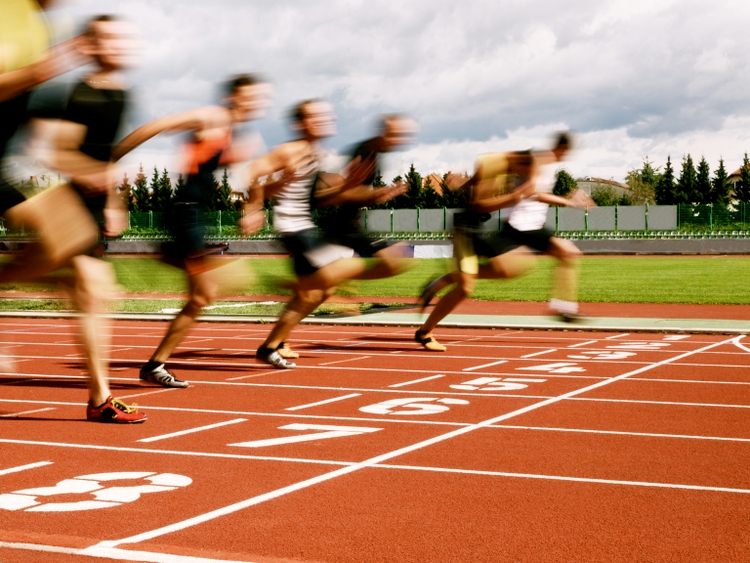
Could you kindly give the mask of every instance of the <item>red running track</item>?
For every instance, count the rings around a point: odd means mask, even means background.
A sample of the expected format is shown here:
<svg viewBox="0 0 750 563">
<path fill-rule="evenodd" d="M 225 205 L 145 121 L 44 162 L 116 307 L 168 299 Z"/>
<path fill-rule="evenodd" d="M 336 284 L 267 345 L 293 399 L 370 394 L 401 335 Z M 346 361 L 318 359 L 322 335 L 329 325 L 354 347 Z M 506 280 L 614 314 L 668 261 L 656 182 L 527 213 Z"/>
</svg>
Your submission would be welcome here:
<svg viewBox="0 0 750 563">
<path fill-rule="evenodd" d="M 124 427 L 88 423 L 83 419 L 86 381 L 72 321 L 0 319 L 0 345 L 16 362 L 0 373 L 0 555 L 2 563 L 111 561 L 304 563 L 417 562 L 750 562 L 750 344 L 745 337 L 444 329 L 439 338 L 450 348 L 446 354 L 425 353 L 413 342 L 411 329 L 305 326 L 295 332 L 293 345 L 303 355 L 296 370 L 278 371 L 256 363 L 252 355 L 270 327 L 244 324 L 200 324 L 169 365 L 192 384 L 187 390 L 141 386 L 136 372 L 163 335 L 165 323 L 117 322 L 112 350 L 112 385 L 117 396 L 139 403 L 150 418 L 146 424 Z"/>
</svg>

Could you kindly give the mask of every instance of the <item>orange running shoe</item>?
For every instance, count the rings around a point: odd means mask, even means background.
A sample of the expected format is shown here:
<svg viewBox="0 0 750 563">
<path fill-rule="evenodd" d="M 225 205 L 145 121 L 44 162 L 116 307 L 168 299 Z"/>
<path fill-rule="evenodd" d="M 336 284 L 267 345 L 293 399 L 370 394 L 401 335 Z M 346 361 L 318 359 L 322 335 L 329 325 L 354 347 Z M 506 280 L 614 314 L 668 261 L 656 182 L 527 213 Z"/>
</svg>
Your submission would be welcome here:
<svg viewBox="0 0 750 563">
<path fill-rule="evenodd" d="M 120 400 L 109 396 L 107 400 L 100 406 L 96 407 L 89 401 L 87 408 L 87 420 L 96 422 L 125 424 L 140 423 L 146 421 L 147 417 L 145 413 L 139 412 L 136 404 L 129 406 Z"/>
</svg>

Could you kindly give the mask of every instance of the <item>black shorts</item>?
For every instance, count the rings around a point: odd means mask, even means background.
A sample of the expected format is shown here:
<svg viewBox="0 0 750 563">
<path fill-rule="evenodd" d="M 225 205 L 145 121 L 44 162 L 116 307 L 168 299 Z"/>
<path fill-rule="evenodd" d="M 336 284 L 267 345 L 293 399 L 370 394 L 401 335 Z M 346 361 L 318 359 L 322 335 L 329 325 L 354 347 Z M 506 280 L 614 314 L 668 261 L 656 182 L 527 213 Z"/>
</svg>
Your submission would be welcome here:
<svg viewBox="0 0 750 563">
<path fill-rule="evenodd" d="M 175 203 L 170 228 L 174 241 L 163 244 L 163 252 L 170 258 L 182 260 L 200 256 L 206 254 L 205 238 L 208 221 L 208 212 L 202 205 L 186 203 Z"/>
<path fill-rule="evenodd" d="M 326 239 L 335 244 L 345 246 L 352 249 L 360 256 L 364 258 L 368 258 L 373 256 L 378 252 L 392 245 L 386 239 L 380 238 L 378 239 L 372 238 L 362 231 L 355 227 L 350 229 L 334 230 L 325 230 Z"/>
<path fill-rule="evenodd" d="M 524 246 L 531 248 L 540 252 L 546 252 L 550 244 L 550 240 L 554 237 L 555 233 L 546 227 L 540 229 L 525 231 L 519 231 L 504 221 L 500 235 L 510 243 L 515 245 L 515 247 Z"/>
<path fill-rule="evenodd" d="M 454 256 L 459 270 L 464 273 L 476 275 L 479 270 L 479 257 L 493 258 L 510 251 L 520 246 L 500 233 L 485 234 L 473 229 L 459 227 L 454 230 Z"/>
<path fill-rule="evenodd" d="M 311 275 L 321 268 L 341 258 L 347 257 L 347 248 L 332 242 L 316 229 L 312 228 L 292 233 L 282 234 L 282 241 L 285 247 L 292 256 L 295 273 L 299 276 Z"/>
</svg>

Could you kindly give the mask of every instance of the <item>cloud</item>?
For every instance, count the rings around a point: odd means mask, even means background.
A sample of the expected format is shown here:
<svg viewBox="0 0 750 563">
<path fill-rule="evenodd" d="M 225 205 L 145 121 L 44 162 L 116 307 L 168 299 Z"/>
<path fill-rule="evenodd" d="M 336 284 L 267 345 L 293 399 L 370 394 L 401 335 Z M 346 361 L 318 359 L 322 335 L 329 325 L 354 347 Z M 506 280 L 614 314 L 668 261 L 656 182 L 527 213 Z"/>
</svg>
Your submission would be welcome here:
<svg viewBox="0 0 750 563">
<path fill-rule="evenodd" d="M 121 11 L 141 27 L 146 48 L 141 69 L 133 74 L 141 102 L 133 119 L 142 121 L 210 102 L 215 96 L 214 85 L 230 73 L 248 70 L 265 73 L 276 85 L 276 107 L 258 127 L 270 144 L 280 143 L 289 135 L 283 122 L 284 109 L 299 99 L 320 95 L 333 101 L 340 119 L 338 147 L 368 135 L 373 116 L 382 111 L 402 110 L 414 114 L 423 126 L 418 150 L 427 167 L 474 160 L 464 151 L 517 139 L 520 131 L 539 131 L 541 140 L 562 123 L 605 145 L 596 151 L 581 150 L 582 169 L 622 177 L 635 158 L 631 152 L 668 147 L 671 153 L 741 154 L 748 141 L 734 126 L 750 109 L 750 66 L 748 62 L 750 3 L 730 0 L 708 3 L 690 0 L 593 0 L 501 2 L 486 0 L 449 1 L 339 0 L 302 1 L 186 0 L 78 0 L 72 13 Z"/>
</svg>

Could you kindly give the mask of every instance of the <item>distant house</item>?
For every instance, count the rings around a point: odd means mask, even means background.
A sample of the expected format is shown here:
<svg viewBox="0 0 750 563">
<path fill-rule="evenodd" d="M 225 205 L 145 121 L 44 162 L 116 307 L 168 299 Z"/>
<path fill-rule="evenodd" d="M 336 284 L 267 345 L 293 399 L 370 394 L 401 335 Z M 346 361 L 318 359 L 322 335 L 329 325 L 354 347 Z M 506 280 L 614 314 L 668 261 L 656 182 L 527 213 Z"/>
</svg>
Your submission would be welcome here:
<svg viewBox="0 0 750 563">
<path fill-rule="evenodd" d="M 738 169 L 728 176 L 727 181 L 728 184 L 733 188 L 736 183 L 740 181 L 742 169 L 742 167 L 738 168 Z M 748 168 L 750 168 L 750 165 L 748 165 Z"/>
<path fill-rule="evenodd" d="M 445 178 L 445 183 L 452 191 L 462 186 L 471 177 L 466 173 L 458 173 L 448 172 Z M 424 187 L 427 183 L 427 179 L 430 179 L 432 187 L 437 194 L 443 195 L 443 184 L 444 180 L 442 175 L 436 173 L 432 173 L 422 178 L 422 186 Z"/>
<path fill-rule="evenodd" d="M 603 188 L 608 187 L 612 188 L 618 197 L 623 195 L 629 193 L 629 189 L 627 185 L 610 179 L 597 178 L 593 177 L 586 177 L 582 178 L 576 179 L 577 186 L 579 190 L 583 191 L 586 195 L 591 196 L 594 191 L 598 188 Z"/>
</svg>

